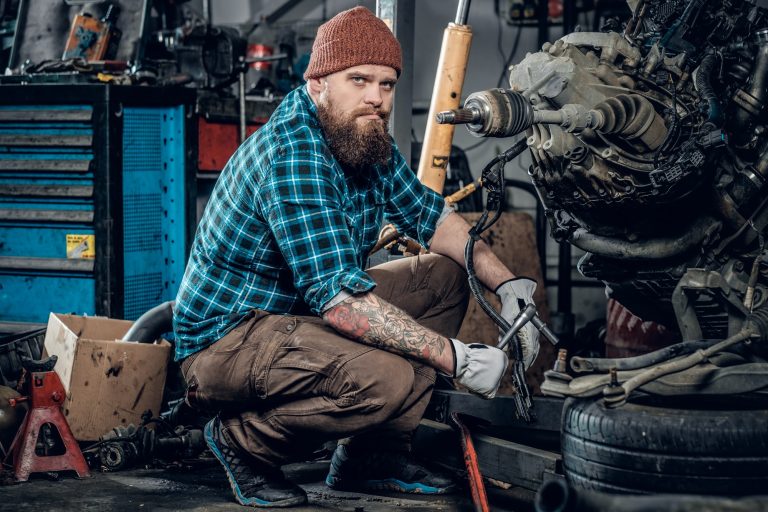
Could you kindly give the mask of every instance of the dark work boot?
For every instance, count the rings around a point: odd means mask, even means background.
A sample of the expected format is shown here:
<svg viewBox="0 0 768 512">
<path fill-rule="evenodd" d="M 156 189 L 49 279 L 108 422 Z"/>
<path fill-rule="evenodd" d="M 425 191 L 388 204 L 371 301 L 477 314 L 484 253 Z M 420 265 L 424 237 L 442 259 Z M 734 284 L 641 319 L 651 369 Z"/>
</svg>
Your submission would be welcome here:
<svg viewBox="0 0 768 512">
<path fill-rule="evenodd" d="M 443 494 L 454 490 L 456 484 L 448 475 L 430 470 L 416 463 L 408 453 L 396 451 L 374 451 L 351 454 L 347 446 L 339 445 L 334 452 L 326 482 L 329 487 L 338 490 L 358 491 L 371 490 L 390 490 L 407 493 L 434 494 Z"/>
<path fill-rule="evenodd" d="M 263 467 L 258 467 L 256 463 L 246 456 L 242 456 L 232 447 L 228 445 L 222 433 L 220 419 L 216 416 L 206 424 L 204 431 L 205 440 L 212 453 L 223 465 L 237 502 L 242 505 L 256 507 L 287 507 L 307 503 L 307 496 L 303 489 L 286 479 L 279 469 Z"/>
</svg>

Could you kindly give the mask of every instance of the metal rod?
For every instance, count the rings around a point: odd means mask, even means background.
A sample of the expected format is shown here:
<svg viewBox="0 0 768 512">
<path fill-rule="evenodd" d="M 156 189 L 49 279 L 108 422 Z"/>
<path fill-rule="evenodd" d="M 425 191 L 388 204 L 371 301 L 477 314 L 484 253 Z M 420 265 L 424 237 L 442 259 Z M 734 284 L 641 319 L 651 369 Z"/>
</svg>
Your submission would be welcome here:
<svg viewBox="0 0 768 512">
<path fill-rule="evenodd" d="M 572 299 L 571 286 L 572 278 L 571 245 L 566 242 L 559 243 L 558 260 L 558 288 L 557 295 L 558 312 L 569 314 L 572 312 Z"/>
<path fill-rule="evenodd" d="M 503 349 L 517 332 L 536 315 L 536 306 L 530 302 L 517 316 L 510 327 L 504 334 L 502 338 L 497 345 L 498 349 Z"/>
<path fill-rule="evenodd" d="M 15 21 L 14 31 L 9 58 L 7 66 L 9 69 L 13 69 L 17 60 L 21 43 L 21 34 L 22 24 L 26 25 L 26 18 L 28 7 L 28 0 L 20 0 L 17 12 L 17 17 Z"/>
<path fill-rule="evenodd" d="M 467 471 L 467 475 L 474 507 L 476 512 L 489 512 L 490 510 L 486 491 L 484 485 L 482 474 L 479 465 L 479 461 L 469 429 L 462 420 L 462 415 L 457 412 L 451 412 L 450 418 L 454 427 L 460 435 L 463 457 Z"/>
<path fill-rule="evenodd" d="M 456 18 L 454 23 L 457 25 L 467 25 L 468 16 L 471 0 L 460 0 L 458 5 Z"/>
<path fill-rule="evenodd" d="M 203 0 L 203 6 L 202 4 L 203 12 L 203 17 L 207 26 L 210 27 L 212 26 L 212 18 L 211 20 L 212 13 L 212 9 L 211 0 Z"/>
<path fill-rule="evenodd" d="M 239 86 L 239 115 L 240 143 L 244 142 L 246 138 L 246 109 L 245 86 L 245 79 L 247 71 L 247 66 L 243 66 L 239 74 L 238 84 Z"/>
</svg>

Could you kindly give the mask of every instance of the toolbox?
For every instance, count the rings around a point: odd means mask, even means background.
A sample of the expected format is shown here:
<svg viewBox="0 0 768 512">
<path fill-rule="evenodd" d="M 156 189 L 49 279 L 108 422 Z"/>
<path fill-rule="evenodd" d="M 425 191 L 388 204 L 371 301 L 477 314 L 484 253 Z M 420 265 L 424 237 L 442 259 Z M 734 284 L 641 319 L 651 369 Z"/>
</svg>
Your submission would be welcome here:
<svg viewBox="0 0 768 512">
<path fill-rule="evenodd" d="M 45 323 L 51 311 L 134 319 L 155 305 L 174 298 L 182 276 L 195 225 L 195 193 L 197 130 L 193 123 L 195 92 L 187 89 L 89 84 L 29 84 L 0 86 L 0 322 Z"/>
</svg>

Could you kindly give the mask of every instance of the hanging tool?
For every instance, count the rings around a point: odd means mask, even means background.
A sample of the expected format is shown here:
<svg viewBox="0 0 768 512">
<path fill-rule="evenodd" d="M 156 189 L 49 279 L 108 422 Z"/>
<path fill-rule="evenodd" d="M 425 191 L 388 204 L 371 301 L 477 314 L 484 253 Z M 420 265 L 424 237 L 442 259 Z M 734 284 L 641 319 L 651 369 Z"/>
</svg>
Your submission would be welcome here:
<svg viewBox="0 0 768 512">
<path fill-rule="evenodd" d="M 421 182 L 438 193 L 442 193 L 449 159 L 454 131 L 454 125 L 437 124 L 435 117 L 437 113 L 458 108 L 461 101 L 461 94 L 467 66 L 472 37 L 471 27 L 466 24 L 471 0 L 460 0 L 455 21 L 445 29 L 438 64 L 437 74 L 433 90 L 417 176 Z"/>
<path fill-rule="evenodd" d="M 470 432 L 466 424 L 467 418 L 477 422 L 479 419 L 467 416 L 454 411 L 450 415 L 450 419 L 453 427 L 457 430 L 460 435 L 464 462 L 467 469 L 467 474 L 470 486 L 470 490 L 474 506 L 476 512 L 489 512 L 490 510 L 480 468 L 477 454 L 474 447 Z"/>
<path fill-rule="evenodd" d="M 75 15 L 65 47 L 62 60 L 74 58 L 83 58 L 89 61 L 100 61 L 110 57 L 117 52 L 117 45 L 122 34 L 115 25 L 119 12 L 119 7 L 111 3 L 102 19 L 97 19 L 87 12 L 80 13 Z"/>
</svg>

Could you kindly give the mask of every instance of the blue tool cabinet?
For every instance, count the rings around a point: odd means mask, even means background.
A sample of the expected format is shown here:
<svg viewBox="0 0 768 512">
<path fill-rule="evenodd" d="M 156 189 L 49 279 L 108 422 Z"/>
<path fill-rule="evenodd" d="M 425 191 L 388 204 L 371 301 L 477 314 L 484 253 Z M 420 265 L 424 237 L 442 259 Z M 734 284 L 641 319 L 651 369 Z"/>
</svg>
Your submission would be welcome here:
<svg viewBox="0 0 768 512">
<path fill-rule="evenodd" d="M 193 126 L 195 92 L 185 89 L 82 84 L 74 85 L 0 85 L 0 322 L 46 322 L 50 311 L 133 319 L 157 304 L 174 298 L 184 270 L 189 246 L 194 231 L 197 131 Z"/>
</svg>

